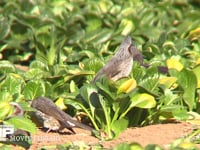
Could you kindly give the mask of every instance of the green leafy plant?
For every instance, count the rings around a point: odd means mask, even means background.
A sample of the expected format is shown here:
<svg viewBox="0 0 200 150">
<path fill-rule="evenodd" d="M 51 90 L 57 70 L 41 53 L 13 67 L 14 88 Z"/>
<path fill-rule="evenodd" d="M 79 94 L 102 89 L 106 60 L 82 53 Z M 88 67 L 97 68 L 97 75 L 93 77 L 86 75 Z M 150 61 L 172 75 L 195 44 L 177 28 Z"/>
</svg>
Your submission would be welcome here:
<svg viewBox="0 0 200 150">
<path fill-rule="evenodd" d="M 10 123 L 7 119 L 12 113 L 13 109 L 9 103 L 13 101 L 22 105 L 27 112 L 31 110 L 29 104 L 25 101 L 28 99 L 33 99 L 40 96 L 45 96 L 56 100 L 60 98 L 64 100 L 65 105 L 72 105 L 73 112 L 68 108 L 66 111 L 74 115 L 84 111 L 95 129 L 99 131 L 105 132 L 105 139 L 112 139 L 129 126 L 140 126 L 154 123 L 158 123 L 172 119 L 181 120 L 186 120 L 191 116 L 191 112 L 200 113 L 199 105 L 200 69 L 200 33 L 199 21 L 200 15 L 198 5 L 200 3 L 194 0 L 187 1 L 175 1 L 167 0 L 158 2 L 154 1 L 134 1 L 130 0 L 124 1 L 108 1 L 104 0 L 100 1 L 29 1 L 25 2 L 17 0 L 10 1 L 1 0 L 0 5 L 0 106 L 0 122 L 15 124 L 17 128 L 20 128 L 18 123 L 19 118 L 11 118 Z M 126 35 L 130 35 L 137 46 L 141 51 L 144 57 L 144 67 L 134 64 L 133 69 L 129 78 L 113 83 L 103 80 L 93 85 L 89 84 L 95 74 L 107 61 L 114 53 L 122 40 Z M 20 120 L 26 125 L 30 127 L 20 127 L 27 131 L 34 132 L 36 128 L 27 115 Z M 28 69 L 22 70 L 17 67 L 19 65 L 25 65 Z M 104 136 L 99 135 L 101 139 Z"/>
</svg>

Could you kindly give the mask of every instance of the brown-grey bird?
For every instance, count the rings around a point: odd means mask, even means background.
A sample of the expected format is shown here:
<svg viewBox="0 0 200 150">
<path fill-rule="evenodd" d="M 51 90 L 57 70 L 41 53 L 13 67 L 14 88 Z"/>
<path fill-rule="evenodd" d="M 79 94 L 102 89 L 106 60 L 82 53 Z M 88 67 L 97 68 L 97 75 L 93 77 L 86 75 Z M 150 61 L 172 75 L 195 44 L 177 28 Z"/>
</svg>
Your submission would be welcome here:
<svg viewBox="0 0 200 150">
<path fill-rule="evenodd" d="M 16 102 L 10 102 L 10 106 L 11 104 L 14 108 L 14 110 L 12 114 L 12 115 L 5 119 L 8 119 L 16 116 L 21 117 L 25 116 L 24 115 L 24 111 L 22 107 Z M 26 131 L 21 129 L 17 129 L 17 131 L 16 129 L 12 135 L 13 136 L 22 135 L 26 135 L 26 136 L 30 135 L 30 133 Z"/>
<path fill-rule="evenodd" d="M 36 109 L 35 115 L 41 120 L 43 121 L 43 125 L 44 127 L 50 129 L 47 131 L 54 130 L 61 130 L 65 128 L 69 129 L 71 132 L 75 134 L 75 131 L 71 128 L 77 127 L 91 131 L 94 129 L 90 127 L 79 122 L 75 120 L 69 115 L 63 111 L 58 107 L 57 107 L 53 101 L 45 97 L 40 97 L 33 100 L 31 106 Z"/>
<path fill-rule="evenodd" d="M 103 75 L 107 76 L 110 79 L 114 81 L 116 81 L 120 79 L 120 78 L 127 77 L 130 73 L 132 69 L 133 61 L 135 60 L 139 62 L 141 65 L 143 62 L 143 58 L 141 53 L 135 46 L 130 36 L 129 36 L 124 39 L 116 53 L 106 64 L 96 75 L 91 82 L 93 83 L 97 80 Z"/>
</svg>

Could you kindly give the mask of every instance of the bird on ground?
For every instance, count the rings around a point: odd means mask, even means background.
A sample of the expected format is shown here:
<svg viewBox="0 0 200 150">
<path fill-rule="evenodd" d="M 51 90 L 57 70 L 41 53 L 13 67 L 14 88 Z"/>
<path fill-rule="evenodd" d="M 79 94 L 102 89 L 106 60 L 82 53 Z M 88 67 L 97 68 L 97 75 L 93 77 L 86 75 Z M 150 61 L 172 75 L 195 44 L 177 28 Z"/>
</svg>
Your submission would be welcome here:
<svg viewBox="0 0 200 150">
<path fill-rule="evenodd" d="M 35 115 L 39 120 L 43 122 L 43 127 L 48 128 L 48 132 L 52 130 L 53 131 L 61 130 L 65 128 L 69 129 L 71 132 L 75 134 L 75 132 L 72 128 L 77 127 L 91 131 L 94 130 L 94 129 L 89 126 L 86 125 L 75 120 L 69 115 L 60 109 L 51 99 L 44 97 L 40 97 L 33 100 L 31 105 L 35 110 Z"/>
</svg>

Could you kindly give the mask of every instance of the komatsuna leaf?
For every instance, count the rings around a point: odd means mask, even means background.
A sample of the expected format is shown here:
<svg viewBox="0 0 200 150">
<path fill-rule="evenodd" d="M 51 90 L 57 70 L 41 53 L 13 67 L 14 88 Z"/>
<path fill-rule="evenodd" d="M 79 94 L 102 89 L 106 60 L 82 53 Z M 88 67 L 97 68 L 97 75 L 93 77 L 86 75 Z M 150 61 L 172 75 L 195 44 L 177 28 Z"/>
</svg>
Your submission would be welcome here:
<svg viewBox="0 0 200 150">
<path fill-rule="evenodd" d="M 28 79 L 40 79 L 44 77 L 50 76 L 50 73 L 37 68 L 31 68 L 33 69 L 29 69 L 26 73 L 25 75 L 27 76 L 24 76 Z"/>
<path fill-rule="evenodd" d="M 136 79 L 130 79 L 126 81 L 119 86 L 117 93 L 123 93 L 121 92 L 127 93 L 134 89 L 137 85 L 136 81 L 134 80 Z"/>
<path fill-rule="evenodd" d="M 56 100 L 55 104 L 59 107 L 59 108 L 63 110 L 67 108 L 65 104 L 64 103 L 64 98 L 60 97 Z"/>
<path fill-rule="evenodd" d="M 8 116 L 6 115 L 10 115 L 8 114 L 12 111 L 12 107 L 8 102 L 4 101 L 0 101 L 0 121 L 4 119 L 6 117 Z"/>
<path fill-rule="evenodd" d="M 131 102 L 132 102 L 130 107 L 135 107 L 144 108 L 148 109 L 146 108 L 152 108 L 156 106 L 156 102 L 153 96 L 150 95 L 146 93 L 141 93 L 143 94 L 138 94 L 132 97 L 131 98 Z"/>
<path fill-rule="evenodd" d="M 15 128 L 20 129 L 27 131 L 31 133 L 36 133 L 36 125 L 29 119 L 19 116 L 14 116 L 16 117 L 13 117 L 3 122 L 6 124 L 10 124 L 14 125 Z"/>
<path fill-rule="evenodd" d="M 166 88 L 170 88 L 177 80 L 177 78 L 175 77 L 164 77 L 160 79 L 159 78 L 159 83 L 163 85 L 165 85 Z"/>
<path fill-rule="evenodd" d="M 193 69 L 194 74 L 196 75 L 197 81 L 197 88 L 200 88 L 200 65 L 199 65 Z"/>
<path fill-rule="evenodd" d="M 129 102 L 129 105 L 127 109 L 121 114 L 119 118 L 123 118 L 133 107 L 137 107 L 146 109 L 150 108 L 154 108 L 156 106 L 156 102 L 153 96 L 146 93 L 141 93 L 143 94 L 138 93 L 136 94 L 134 94 L 131 98 Z M 127 107 L 126 105 L 125 107 Z"/>
<path fill-rule="evenodd" d="M 93 118 L 95 114 L 94 115 L 95 107 L 93 106 L 96 106 L 96 104 L 94 104 L 99 102 L 97 100 L 92 98 L 91 96 L 96 93 L 97 93 L 97 89 L 92 85 L 86 85 L 84 86 L 80 89 L 80 94 L 83 98 L 83 99 L 89 104 L 91 111 Z M 99 105 L 98 103 L 97 106 L 98 105 Z"/>
<path fill-rule="evenodd" d="M 120 118 L 122 119 L 115 120 L 112 125 L 111 127 L 115 134 L 115 138 L 116 137 L 123 131 L 128 127 L 128 120 L 124 118 Z"/>
<path fill-rule="evenodd" d="M 181 62 L 174 58 L 170 58 L 172 59 L 168 59 L 166 63 L 167 63 L 167 67 L 170 69 L 175 69 L 179 71 L 181 71 L 183 68 L 183 64 L 182 66 Z"/>
<path fill-rule="evenodd" d="M 148 77 L 141 82 L 140 81 L 139 87 L 144 90 L 148 93 L 149 93 L 156 96 L 159 95 L 159 89 L 158 87 L 159 79 L 158 75 L 155 75 L 151 77 Z"/>
<path fill-rule="evenodd" d="M 14 95 L 16 93 L 20 93 L 21 91 L 22 85 L 25 83 L 22 77 L 17 74 L 10 73 L 6 78 L 1 84 L 2 88 L 3 86 L 5 90 L 6 89 L 11 95 Z"/>
<path fill-rule="evenodd" d="M 45 95 L 45 84 L 44 86 L 43 82 L 35 81 L 31 81 L 27 83 L 23 91 L 24 92 L 22 92 L 25 97 L 25 99 L 33 99 L 37 97 Z"/>
<path fill-rule="evenodd" d="M 121 33 L 122 35 L 127 36 L 129 34 L 130 34 L 131 31 L 135 28 L 132 20 L 128 19 L 122 19 L 120 26 L 119 27 L 121 31 L 122 29 Z"/>
<path fill-rule="evenodd" d="M 0 72 L 3 73 L 12 73 L 16 71 L 16 70 L 13 64 L 8 61 L 0 61 Z"/>
<path fill-rule="evenodd" d="M 183 94 L 183 98 L 184 102 L 188 105 L 189 109 L 190 110 L 191 110 L 196 107 L 195 93 L 197 85 L 197 79 L 195 75 L 192 71 L 184 69 L 178 74 L 178 81 L 177 81 L 179 85 L 183 88 L 184 93 Z"/>
</svg>

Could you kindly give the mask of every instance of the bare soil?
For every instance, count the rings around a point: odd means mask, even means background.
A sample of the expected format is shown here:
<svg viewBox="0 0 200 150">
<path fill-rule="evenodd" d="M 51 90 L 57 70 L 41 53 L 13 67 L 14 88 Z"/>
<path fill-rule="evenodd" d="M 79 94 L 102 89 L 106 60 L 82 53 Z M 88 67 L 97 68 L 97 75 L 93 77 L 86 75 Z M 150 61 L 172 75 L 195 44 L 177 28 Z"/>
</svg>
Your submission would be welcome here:
<svg viewBox="0 0 200 150">
<path fill-rule="evenodd" d="M 50 149 L 51 145 L 53 150 L 57 144 L 63 144 L 69 142 L 74 142 L 78 143 L 80 142 L 84 142 L 84 143 L 92 146 L 93 145 L 101 144 L 104 148 L 112 148 L 117 145 L 117 144 L 126 142 L 127 143 L 137 142 L 143 146 L 145 146 L 149 144 L 157 144 L 166 149 L 169 145 L 171 143 L 175 140 L 177 139 L 185 136 L 192 132 L 193 128 L 193 125 L 185 122 L 180 122 L 182 123 L 175 123 L 161 124 L 145 126 L 146 127 L 129 128 L 120 134 L 120 136 L 116 139 L 109 141 L 101 141 L 93 136 L 92 137 L 90 132 L 82 129 L 76 128 L 75 129 L 75 130 L 77 134 L 73 135 L 74 134 L 69 134 L 66 130 L 65 134 L 53 133 L 52 132 L 48 133 L 45 132 L 39 129 L 38 130 L 37 134 L 33 135 L 32 134 L 33 143 L 30 149 L 33 150 L 47 146 L 48 146 Z"/>
</svg>

